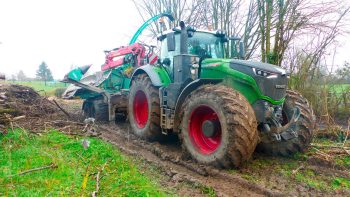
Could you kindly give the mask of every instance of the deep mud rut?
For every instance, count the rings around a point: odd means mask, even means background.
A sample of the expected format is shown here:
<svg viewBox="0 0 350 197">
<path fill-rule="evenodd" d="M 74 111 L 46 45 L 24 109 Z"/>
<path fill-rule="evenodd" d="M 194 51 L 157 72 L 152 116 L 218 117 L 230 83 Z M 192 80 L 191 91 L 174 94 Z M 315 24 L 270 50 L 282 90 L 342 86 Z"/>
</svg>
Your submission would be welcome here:
<svg viewBox="0 0 350 197">
<path fill-rule="evenodd" d="M 341 165 L 333 160 L 337 158 L 344 157 L 350 158 L 350 153 L 335 149 L 310 151 L 296 158 L 282 158 L 265 156 L 255 153 L 251 161 L 239 169 L 223 170 L 201 165 L 192 161 L 189 157 L 182 152 L 181 145 L 176 135 L 170 135 L 165 142 L 149 142 L 139 139 L 132 134 L 128 123 L 116 123 L 98 123 L 97 128 L 98 136 L 104 140 L 114 145 L 123 152 L 133 158 L 140 159 L 147 166 L 156 166 L 158 174 L 154 175 L 149 171 L 151 177 L 160 177 L 160 184 L 167 190 L 175 190 L 175 193 L 181 196 L 202 196 L 206 194 L 213 194 L 212 190 L 219 196 L 350 196 L 350 189 L 331 189 L 330 185 L 335 180 L 350 180 L 350 163 Z M 88 135 L 83 131 L 84 125 L 82 121 L 81 110 L 82 100 L 57 100 L 62 107 L 69 112 L 68 116 L 57 109 L 50 99 L 40 97 L 34 90 L 18 86 L 8 87 L 0 84 L 0 107 L 18 110 L 12 116 L 27 115 L 24 121 L 16 122 L 24 128 L 31 130 L 35 133 L 46 131 L 46 127 L 55 128 L 67 134 L 74 135 Z M 35 94 L 36 97 L 30 96 L 29 93 Z M 350 141 L 345 146 L 350 147 Z M 0 119 L 6 121 L 7 117 Z M 27 100 L 33 99 L 33 103 Z M 6 126 L 6 122 L 0 123 Z"/>
<path fill-rule="evenodd" d="M 106 141 L 113 144 L 126 154 L 141 158 L 147 162 L 157 166 L 161 169 L 162 175 L 167 177 L 169 181 L 168 187 L 180 182 L 184 182 L 189 185 L 201 185 L 213 189 L 218 196 L 350 196 L 350 191 L 326 191 L 318 190 L 308 186 L 307 184 L 294 181 L 278 173 L 274 174 L 273 170 L 283 165 L 288 165 L 289 162 L 295 162 L 293 159 L 275 158 L 255 154 L 253 159 L 262 160 L 272 160 L 268 166 L 259 166 L 251 167 L 252 163 L 248 163 L 240 169 L 234 171 L 230 170 L 221 170 L 206 166 L 201 165 L 192 161 L 185 155 L 182 152 L 180 143 L 176 136 L 168 136 L 169 139 L 165 142 L 149 142 L 139 139 L 131 133 L 128 123 L 100 123 L 99 128 L 101 133 L 100 137 Z M 300 169 L 313 171 L 316 174 L 333 177 L 335 176 L 350 179 L 350 169 L 345 168 L 322 162 L 311 156 L 311 157 L 304 161 L 297 161 Z M 177 191 L 180 195 L 184 194 L 192 196 L 203 195 L 202 193 L 198 193 L 194 190 L 190 192 L 181 188 Z M 251 174 L 251 177 L 263 177 L 263 179 L 258 181 L 241 178 L 245 174 Z"/>
<path fill-rule="evenodd" d="M 212 188 L 218 196 L 283 196 L 280 192 L 267 189 L 257 184 L 251 183 L 237 175 L 232 174 L 209 167 L 202 166 L 189 160 L 184 159 L 179 143 L 175 136 L 169 136 L 169 141 L 161 144 L 157 142 L 151 143 L 138 139 L 131 133 L 127 123 L 118 123 L 118 125 L 111 123 L 109 124 L 103 124 L 99 125 L 102 139 L 113 144 L 126 153 L 143 159 L 161 168 L 164 175 L 169 177 L 173 183 L 184 182 L 195 185 L 201 185 Z"/>
<path fill-rule="evenodd" d="M 283 175 L 279 169 L 291 163 L 295 164 L 291 171 L 300 169 L 300 171 L 311 171 L 318 176 L 329 177 L 341 177 L 350 180 L 350 169 L 328 163 L 318 159 L 311 154 L 307 159 L 282 158 L 265 156 L 258 154 L 253 154 L 253 160 L 245 165 L 241 169 L 227 170 L 222 170 L 211 167 L 201 165 L 192 161 L 187 155 L 183 154 L 180 142 L 175 135 L 168 136 L 167 140 L 161 143 L 157 142 L 149 142 L 139 139 L 131 133 L 131 129 L 128 123 L 112 123 L 98 123 L 98 127 L 99 137 L 108 142 L 114 145 L 124 153 L 133 157 L 141 159 L 152 166 L 156 166 L 161 174 L 156 176 L 162 177 L 160 184 L 166 188 L 174 189 L 176 194 L 183 196 L 204 196 L 203 187 L 213 189 L 218 196 L 350 196 L 350 191 L 335 191 L 316 189 L 311 187 L 302 181 L 296 181 L 295 175 L 293 178 Z M 74 111 L 73 114 L 78 114 L 81 106 L 79 102 L 60 101 L 65 108 Z"/>
</svg>

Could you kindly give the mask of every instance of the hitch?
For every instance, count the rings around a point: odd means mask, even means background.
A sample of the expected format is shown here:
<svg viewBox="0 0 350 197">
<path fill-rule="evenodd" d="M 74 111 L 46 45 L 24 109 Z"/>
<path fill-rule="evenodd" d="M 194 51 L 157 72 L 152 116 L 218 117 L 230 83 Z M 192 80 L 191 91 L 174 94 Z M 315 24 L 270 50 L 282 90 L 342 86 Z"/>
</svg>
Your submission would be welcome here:
<svg viewBox="0 0 350 197">
<path fill-rule="evenodd" d="M 295 123 L 299 120 L 300 116 L 300 109 L 296 107 L 293 111 L 293 114 L 290 120 L 286 125 L 279 127 L 273 127 L 268 131 L 272 133 L 270 134 L 274 141 L 281 141 L 282 138 L 286 140 L 287 140 L 298 137 L 298 134 L 293 126 L 294 122 Z"/>
<path fill-rule="evenodd" d="M 288 129 L 291 125 L 298 121 L 300 117 L 300 109 L 296 107 L 293 111 L 294 111 L 291 119 L 287 124 L 281 127 L 274 127 L 270 130 L 274 133 L 281 133 Z"/>
<path fill-rule="evenodd" d="M 94 86 L 82 83 L 78 81 L 74 80 L 70 78 L 68 77 L 70 76 L 65 76 L 65 78 L 61 81 L 68 83 L 70 83 L 82 88 L 89 90 L 93 92 L 95 92 L 103 96 L 104 100 L 108 105 L 108 117 L 109 121 L 113 121 L 115 119 L 115 115 L 113 107 L 111 103 L 111 99 L 112 95 L 105 90 L 98 88 Z"/>
</svg>

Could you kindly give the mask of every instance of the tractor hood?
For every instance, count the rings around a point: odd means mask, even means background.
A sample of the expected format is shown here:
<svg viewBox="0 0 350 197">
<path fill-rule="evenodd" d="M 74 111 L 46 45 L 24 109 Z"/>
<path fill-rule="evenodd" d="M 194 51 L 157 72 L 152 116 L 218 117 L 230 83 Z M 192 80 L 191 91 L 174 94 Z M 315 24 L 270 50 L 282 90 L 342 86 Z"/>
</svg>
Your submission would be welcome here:
<svg viewBox="0 0 350 197">
<path fill-rule="evenodd" d="M 240 60 L 232 59 L 231 61 L 230 59 L 230 64 L 237 68 L 239 67 L 243 68 L 246 67 L 252 68 L 249 70 L 255 71 L 253 70 L 260 71 L 265 71 L 265 72 L 273 74 L 274 73 L 281 75 L 287 75 L 287 74 L 286 70 L 279 67 L 271 64 L 254 61 Z M 245 73 L 247 74 L 246 71 Z M 245 68 L 247 69 L 249 68 Z M 264 75 L 263 73 L 262 75 Z"/>
<path fill-rule="evenodd" d="M 275 100 L 279 100 L 285 97 L 287 87 L 288 83 L 289 74 L 283 69 L 277 66 L 270 64 L 258 62 L 251 61 L 237 60 L 229 60 L 229 64 L 230 68 L 243 73 L 250 76 L 254 79 L 260 90 L 262 94 L 271 98 Z"/>
</svg>

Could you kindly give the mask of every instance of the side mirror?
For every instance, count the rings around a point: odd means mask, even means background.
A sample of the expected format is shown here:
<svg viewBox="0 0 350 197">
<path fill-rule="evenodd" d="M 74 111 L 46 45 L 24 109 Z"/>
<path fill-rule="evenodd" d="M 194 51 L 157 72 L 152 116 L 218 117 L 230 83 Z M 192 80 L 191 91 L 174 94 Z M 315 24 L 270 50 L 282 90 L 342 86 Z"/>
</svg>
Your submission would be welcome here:
<svg viewBox="0 0 350 197">
<path fill-rule="evenodd" d="M 175 51 L 175 34 L 173 33 L 169 33 L 167 36 L 167 48 L 169 52 L 171 51 Z"/>
<path fill-rule="evenodd" d="M 196 30 L 195 28 L 191 26 L 187 26 L 188 38 L 189 38 L 193 37 L 194 33 Z"/>
<path fill-rule="evenodd" d="M 239 44 L 239 53 L 240 59 L 245 59 L 245 47 L 243 42 L 241 41 Z"/>
</svg>

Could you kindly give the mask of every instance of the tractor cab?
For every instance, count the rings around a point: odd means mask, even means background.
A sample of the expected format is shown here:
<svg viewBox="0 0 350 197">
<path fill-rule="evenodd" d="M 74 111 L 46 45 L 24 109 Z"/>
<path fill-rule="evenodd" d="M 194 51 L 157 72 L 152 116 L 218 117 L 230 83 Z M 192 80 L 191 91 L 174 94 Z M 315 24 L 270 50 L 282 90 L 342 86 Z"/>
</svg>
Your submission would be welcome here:
<svg viewBox="0 0 350 197">
<path fill-rule="evenodd" d="M 206 58 L 225 58 L 225 54 L 224 47 L 225 44 L 228 40 L 224 32 L 217 32 L 196 30 L 188 30 L 189 34 L 188 41 L 188 50 L 189 54 L 196 55 L 203 59 Z M 161 59 L 163 60 L 166 58 L 172 57 L 176 55 L 180 54 L 180 32 L 173 31 L 159 37 L 158 38 L 161 42 Z M 174 48 L 169 50 L 168 45 L 169 42 L 173 42 Z"/>
<path fill-rule="evenodd" d="M 187 50 L 189 54 L 197 56 L 202 60 L 208 58 L 225 58 L 225 50 L 224 46 L 228 39 L 227 38 L 224 32 L 219 31 L 215 32 L 216 31 L 210 31 L 196 30 L 192 28 L 188 28 L 187 33 L 188 31 L 188 46 Z M 173 57 L 180 54 L 180 30 L 174 29 L 174 31 L 168 31 L 158 37 L 161 42 L 160 60 L 163 65 L 168 67 L 171 71 L 173 68 Z"/>
<path fill-rule="evenodd" d="M 224 31 L 219 30 L 215 31 L 201 30 L 197 30 L 191 27 L 187 27 L 188 38 L 187 43 L 187 53 L 194 56 L 198 57 L 200 62 L 206 59 L 224 59 L 228 58 L 235 59 L 244 59 L 244 47 L 242 42 L 239 42 L 240 38 L 233 37 L 235 38 L 228 37 Z M 160 63 L 167 69 L 171 76 L 173 75 L 174 59 L 175 56 L 182 54 L 184 54 L 180 52 L 181 45 L 180 40 L 181 29 L 174 28 L 173 30 L 167 31 L 158 36 L 158 40 L 162 41 L 161 42 L 160 57 Z M 226 50 L 229 48 L 231 50 Z"/>
</svg>

